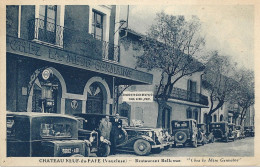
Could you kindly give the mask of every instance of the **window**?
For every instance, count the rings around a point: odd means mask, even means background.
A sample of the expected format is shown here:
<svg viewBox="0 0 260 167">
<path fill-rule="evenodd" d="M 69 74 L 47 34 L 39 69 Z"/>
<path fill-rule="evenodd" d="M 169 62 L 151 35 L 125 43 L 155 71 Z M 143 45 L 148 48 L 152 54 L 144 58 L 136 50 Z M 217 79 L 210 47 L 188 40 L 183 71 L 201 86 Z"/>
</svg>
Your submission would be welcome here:
<svg viewBox="0 0 260 167">
<path fill-rule="evenodd" d="M 214 115 L 214 122 L 217 122 L 217 117 L 218 116 Z"/>
<path fill-rule="evenodd" d="M 220 121 L 223 121 L 223 115 L 221 113 L 220 117 Z"/>
<path fill-rule="evenodd" d="M 194 102 L 196 101 L 196 94 L 197 90 L 196 92 L 197 87 L 196 89 L 197 85 L 197 83 L 190 80 L 188 80 L 187 88 L 188 96 L 188 100 L 190 100 Z"/>
<path fill-rule="evenodd" d="M 41 137 L 71 137 L 71 125 L 67 124 L 62 124 L 50 123 L 52 124 L 46 123 L 42 123 L 41 126 L 40 132 Z"/>
<path fill-rule="evenodd" d="M 103 40 L 103 15 L 93 10 L 92 13 L 92 33 L 93 37 L 99 40 Z"/>
<path fill-rule="evenodd" d="M 187 119 L 191 119 L 192 117 L 192 111 L 189 107 L 186 111 L 187 113 Z"/>
<path fill-rule="evenodd" d="M 38 24 L 37 24 L 39 27 L 39 34 L 38 39 L 42 41 L 54 44 L 56 43 L 56 38 L 57 20 L 57 6 L 55 5 L 40 5 L 39 12 L 39 17 Z"/>
</svg>

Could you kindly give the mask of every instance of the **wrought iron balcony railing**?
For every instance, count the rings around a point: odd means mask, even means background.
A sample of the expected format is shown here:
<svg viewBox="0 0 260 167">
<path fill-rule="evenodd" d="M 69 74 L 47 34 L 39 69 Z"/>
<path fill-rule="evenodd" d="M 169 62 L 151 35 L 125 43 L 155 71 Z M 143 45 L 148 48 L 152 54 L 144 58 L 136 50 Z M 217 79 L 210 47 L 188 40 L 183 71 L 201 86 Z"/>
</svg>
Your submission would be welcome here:
<svg viewBox="0 0 260 167">
<path fill-rule="evenodd" d="M 37 40 L 51 44 L 61 47 L 63 47 L 63 35 L 64 27 L 60 26 L 50 22 L 40 19 L 37 18 L 29 21 L 29 28 L 28 26 L 29 34 L 29 39 L 32 40 Z"/>
<path fill-rule="evenodd" d="M 102 41 L 102 59 L 106 61 L 119 62 L 119 59 L 120 47 L 118 46 L 105 41 Z"/>
<path fill-rule="evenodd" d="M 201 94 L 189 91 L 183 89 L 177 88 L 174 87 L 169 97 L 169 98 L 181 100 L 191 102 L 198 103 L 204 105 L 208 105 L 208 97 Z M 162 86 L 158 94 L 158 97 L 162 97 L 163 89 L 163 87 Z M 155 95 L 157 93 L 158 89 L 158 87 L 160 86 L 156 85 L 155 91 Z"/>
<path fill-rule="evenodd" d="M 81 32 L 76 30 L 72 30 L 55 24 L 38 18 L 32 20 L 30 20 L 28 26 L 28 34 L 29 40 L 36 40 L 41 41 L 47 44 L 51 44 L 62 48 L 65 50 L 68 49 L 63 46 L 64 42 L 64 33 L 69 34 L 71 34 L 71 39 L 72 37 L 73 39 L 72 34 L 79 33 L 79 36 L 81 36 L 86 32 Z M 119 59 L 120 47 L 118 46 L 105 41 L 101 41 L 102 43 L 102 51 L 102 55 L 100 55 L 104 61 L 115 62 L 115 63 L 119 62 Z M 75 36 L 75 38 L 78 38 L 78 36 Z M 99 39 L 94 39 L 97 40 Z"/>
</svg>

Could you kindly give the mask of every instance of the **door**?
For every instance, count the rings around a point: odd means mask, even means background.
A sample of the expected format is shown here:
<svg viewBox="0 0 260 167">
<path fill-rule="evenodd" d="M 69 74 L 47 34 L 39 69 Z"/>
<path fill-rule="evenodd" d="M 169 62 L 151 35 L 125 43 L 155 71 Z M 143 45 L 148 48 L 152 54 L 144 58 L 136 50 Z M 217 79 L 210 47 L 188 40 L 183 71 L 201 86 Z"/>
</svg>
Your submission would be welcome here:
<svg viewBox="0 0 260 167">
<path fill-rule="evenodd" d="M 88 92 L 87 94 L 86 111 L 88 113 L 96 113 L 103 114 L 103 93 L 101 88 L 97 83 L 93 83 L 90 87 Z"/>
<path fill-rule="evenodd" d="M 171 113 L 170 109 L 166 108 L 164 108 L 162 114 L 162 128 L 164 129 L 168 129 L 169 131 L 170 127 L 170 119 Z"/>
</svg>

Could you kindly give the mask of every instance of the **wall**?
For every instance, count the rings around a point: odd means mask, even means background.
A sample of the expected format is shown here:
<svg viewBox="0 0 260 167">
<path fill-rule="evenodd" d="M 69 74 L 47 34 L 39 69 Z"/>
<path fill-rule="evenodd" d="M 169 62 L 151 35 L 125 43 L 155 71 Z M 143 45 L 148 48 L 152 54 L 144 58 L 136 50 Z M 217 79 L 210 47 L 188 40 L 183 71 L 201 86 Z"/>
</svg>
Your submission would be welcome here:
<svg viewBox="0 0 260 167">
<path fill-rule="evenodd" d="M 120 39 L 120 51 L 121 59 L 120 64 L 133 68 L 136 68 L 136 61 L 137 61 L 136 57 L 143 54 L 143 49 L 140 42 L 140 36 L 138 36 L 128 33 L 128 36 L 124 37 Z M 157 124 L 158 113 L 159 107 L 156 101 L 149 103 L 127 103 L 131 105 L 131 119 L 135 119 L 134 112 L 135 108 L 139 107 L 143 109 L 144 125 L 153 127 L 160 126 L 160 120 Z M 172 102 L 167 103 L 172 109 L 171 120 L 176 119 L 187 119 L 186 111 L 189 106 L 192 110 L 197 109 L 199 115 L 197 116 L 200 122 L 200 107 L 192 107 L 184 103 L 183 104 L 179 104 Z M 154 92 L 155 86 L 159 84 L 161 76 L 161 72 L 158 70 L 149 71 L 153 76 L 153 84 L 149 85 L 134 85 L 129 87 L 126 91 L 150 91 Z M 187 90 L 187 86 L 188 80 L 197 81 L 197 93 L 200 93 L 201 89 L 200 84 L 201 86 L 201 73 L 195 73 L 190 76 L 184 77 L 177 82 L 174 87 L 180 88 L 186 90 Z M 146 72 L 148 70 L 138 68 L 138 70 L 142 70 Z M 119 103 L 122 103 L 121 99 Z"/>
</svg>

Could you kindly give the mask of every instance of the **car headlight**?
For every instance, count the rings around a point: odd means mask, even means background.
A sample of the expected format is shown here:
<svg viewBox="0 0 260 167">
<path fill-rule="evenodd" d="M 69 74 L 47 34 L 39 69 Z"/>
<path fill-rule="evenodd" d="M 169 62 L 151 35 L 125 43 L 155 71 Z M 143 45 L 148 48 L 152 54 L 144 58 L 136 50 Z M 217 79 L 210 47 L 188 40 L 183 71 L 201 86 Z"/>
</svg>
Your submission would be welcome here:
<svg viewBox="0 0 260 167">
<path fill-rule="evenodd" d="M 101 142 L 104 141 L 104 137 L 102 136 L 100 136 L 100 140 Z"/>
<path fill-rule="evenodd" d="M 148 136 L 151 137 L 153 136 L 152 132 L 148 132 Z"/>
<path fill-rule="evenodd" d="M 91 136 L 89 139 L 90 142 L 93 142 L 94 141 L 94 137 Z"/>
</svg>

